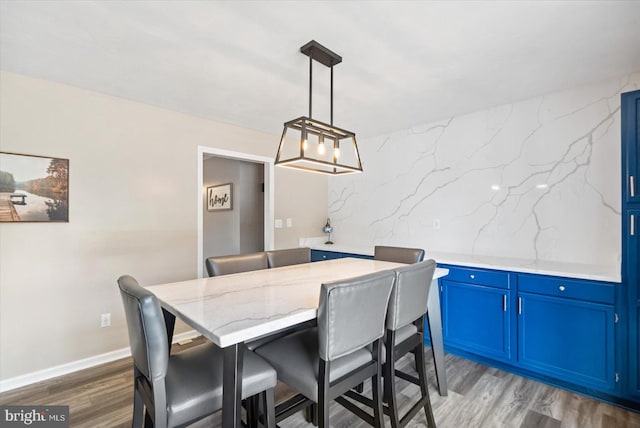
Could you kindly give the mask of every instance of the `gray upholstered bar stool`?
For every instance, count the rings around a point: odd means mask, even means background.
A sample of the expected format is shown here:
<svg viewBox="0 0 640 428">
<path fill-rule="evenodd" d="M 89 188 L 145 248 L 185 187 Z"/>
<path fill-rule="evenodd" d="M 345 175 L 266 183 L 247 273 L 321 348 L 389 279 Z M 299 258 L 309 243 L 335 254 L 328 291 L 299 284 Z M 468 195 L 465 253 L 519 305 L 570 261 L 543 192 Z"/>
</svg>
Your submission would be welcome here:
<svg viewBox="0 0 640 428">
<path fill-rule="evenodd" d="M 264 252 L 259 252 L 257 253 L 212 257 L 206 258 L 206 266 L 209 277 L 264 269 L 268 268 L 267 254 Z"/>
<path fill-rule="evenodd" d="M 126 318 L 134 367 L 134 396 L 133 427 L 143 427 L 143 412 L 146 406 L 144 425 L 158 428 L 184 426 L 197 421 L 222 408 L 223 355 L 220 348 L 211 343 L 195 347 L 170 356 L 168 340 L 161 308 L 155 296 L 140 286 L 132 276 L 121 276 L 118 281 Z M 266 427 L 275 428 L 273 389 L 277 382 L 276 372 L 268 363 L 253 353 L 246 350 L 242 366 L 242 397 L 260 396 L 265 410 Z"/>
<path fill-rule="evenodd" d="M 435 428 L 436 426 L 430 402 L 424 362 L 424 317 L 427 310 L 427 300 L 436 264 L 434 260 L 428 260 L 395 269 L 396 280 L 390 299 L 387 314 L 383 366 L 385 413 L 390 417 L 392 428 L 404 428 L 423 407 L 429 428 Z M 399 413 L 395 382 L 396 376 L 420 387 L 421 394 L 420 398 L 402 417 Z M 418 377 L 400 371 L 395 369 L 396 361 L 410 351 L 414 354 L 416 369 Z M 372 400 L 351 390 L 347 395 L 365 405 L 373 406 Z"/>
<path fill-rule="evenodd" d="M 297 332 L 275 340 L 257 349 L 256 352 L 276 368 L 279 379 L 301 394 L 278 406 L 276 421 L 280 420 L 314 403 L 318 404 L 319 424 L 321 428 L 329 426 L 329 403 L 333 399 L 342 404 L 345 400 L 343 394 L 366 379 L 372 378 L 374 416 L 366 420 L 374 426 L 383 427 L 380 377 L 381 371 L 381 341 L 384 334 L 388 301 L 395 278 L 392 270 L 376 273 L 321 285 L 317 327 Z"/>
<path fill-rule="evenodd" d="M 271 268 L 293 265 L 311 262 L 311 250 L 307 247 L 302 247 L 300 248 L 296 248 L 267 251 L 268 267 Z"/>
<path fill-rule="evenodd" d="M 423 249 L 410 248 L 386 246 L 374 246 L 374 260 L 379 260 L 400 263 L 410 264 L 423 261 L 425 253 Z"/>
<path fill-rule="evenodd" d="M 384 383 L 384 394 L 393 428 L 405 427 L 423 407 L 429 428 L 436 428 L 435 421 L 431 407 L 425 370 L 424 343 L 424 320 L 427 309 L 428 296 L 436 265 L 435 260 L 429 260 L 396 269 L 396 280 L 391 296 L 387 314 L 385 344 L 385 361 L 383 369 Z M 421 397 L 404 416 L 399 415 L 398 408 L 398 400 L 395 387 L 395 380 L 396 376 L 420 386 Z M 413 352 L 418 378 L 395 369 L 396 361 L 409 352 Z"/>
<path fill-rule="evenodd" d="M 447 390 L 446 372 L 444 360 L 444 349 L 442 335 L 442 324 L 438 294 L 438 289 L 431 292 L 434 300 L 429 302 L 429 311 L 427 312 L 428 330 L 429 336 L 431 340 L 431 348 L 434 361 L 439 392 L 441 396 L 447 396 Z M 374 259 L 409 264 L 423 261 L 425 253 L 423 249 L 383 246 L 376 246 L 374 250 Z M 360 388 L 358 392 L 363 392 Z"/>
</svg>

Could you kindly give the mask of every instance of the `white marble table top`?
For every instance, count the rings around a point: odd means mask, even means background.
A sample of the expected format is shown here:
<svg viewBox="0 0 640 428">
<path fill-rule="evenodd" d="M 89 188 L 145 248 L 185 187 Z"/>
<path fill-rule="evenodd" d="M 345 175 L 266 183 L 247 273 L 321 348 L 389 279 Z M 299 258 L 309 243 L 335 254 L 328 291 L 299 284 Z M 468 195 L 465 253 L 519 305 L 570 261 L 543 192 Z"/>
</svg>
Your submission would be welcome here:
<svg viewBox="0 0 640 428">
<path fill-rule="evenodd" d="M 321 283 L 343 279 L 398 267 L 403 264 L 379 261 L 349 258 L 317 262 L 256 271 L 149 286 L 148 290 L 155 294 L 163 306 L 220 347 L 225 347 L 256 338 L 316 318 Z M 447 275 L 448 269 L 437 268 L 433 280 Z"/>
</svg>

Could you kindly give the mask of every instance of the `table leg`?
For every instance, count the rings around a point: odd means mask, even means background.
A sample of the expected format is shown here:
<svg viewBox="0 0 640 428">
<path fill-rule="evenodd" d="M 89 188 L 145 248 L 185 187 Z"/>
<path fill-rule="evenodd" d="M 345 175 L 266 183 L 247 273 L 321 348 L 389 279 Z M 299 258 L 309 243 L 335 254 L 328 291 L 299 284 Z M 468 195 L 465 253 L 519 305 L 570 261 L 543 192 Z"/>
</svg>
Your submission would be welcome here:
<svg viewBox="0 0 640 428">
<path fill-rule="evenodd" d="M 241 417 L 242 379 L 244 343 L 239 343 L 223 348 L 223 392 L 222 425 L 223 428 L 239 428 L 242 426 Z"/>
<path fill-rule="evenodd" d="M 428 306 L 427 317 L 432 351 L 433 355 L 439 394 L 442 396 L 447 396 L 448 392 L 445 363 L 444 358 L 444 348 L 442 334 L 442 325 L 439 288 L 438 280 L 434 279 L 431 284 L 428 301 Z"/>
<path fill-rule="evenodd" d="M 166 309 L 162 308 L 163 315 L 167 334 L 169 354 L 171 350 L 176 318 L 173 314 L 167 311 Z"/>
</svg>

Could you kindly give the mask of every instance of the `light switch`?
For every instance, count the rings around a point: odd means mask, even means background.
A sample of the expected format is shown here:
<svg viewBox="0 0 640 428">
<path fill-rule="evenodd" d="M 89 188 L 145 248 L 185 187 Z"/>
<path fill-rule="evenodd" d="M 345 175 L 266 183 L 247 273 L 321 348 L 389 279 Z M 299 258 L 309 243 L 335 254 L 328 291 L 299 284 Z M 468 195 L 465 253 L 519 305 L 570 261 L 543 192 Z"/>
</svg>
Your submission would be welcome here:
<svg viewBox="0 0 640 428">
<path fill-rule="evenodd" d="M 291 228 L 293 225 L 293 223 L 292 218 L 287 218 L 286 221 L 286 226 L 287 228 Z"/>
<path fill-rule="evenodd" d="M 283 228 L 283 223 L 282 219 L 275 219 L 275 228 L 278 229 Z"/>
</svg>

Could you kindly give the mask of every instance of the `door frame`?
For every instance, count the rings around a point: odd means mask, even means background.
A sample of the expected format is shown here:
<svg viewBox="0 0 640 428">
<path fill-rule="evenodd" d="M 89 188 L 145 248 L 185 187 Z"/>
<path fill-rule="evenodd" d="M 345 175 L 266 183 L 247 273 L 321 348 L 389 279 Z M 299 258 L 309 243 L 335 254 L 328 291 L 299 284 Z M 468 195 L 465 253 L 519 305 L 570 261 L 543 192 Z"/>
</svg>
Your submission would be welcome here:
<svg viewBox="0 0 640 428">
<path fill-rule="evenodd" d="M 272 158 L 252 154 L 221 149 L 203 146 L 198 146 L 197 155 L 197 270 L 198 278 L 204 278 L 203 229 L 203 224 L 204 218 L 203 214 L 204 204 L 204 171 L 203 164 L 205 155 L 212 155 L 217 157 L 241 161 L 246 161 L 263 164 L 264 168 L 264 247 L 265 251 L 274 249 L 274 162 Z"/>
</svg>

